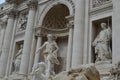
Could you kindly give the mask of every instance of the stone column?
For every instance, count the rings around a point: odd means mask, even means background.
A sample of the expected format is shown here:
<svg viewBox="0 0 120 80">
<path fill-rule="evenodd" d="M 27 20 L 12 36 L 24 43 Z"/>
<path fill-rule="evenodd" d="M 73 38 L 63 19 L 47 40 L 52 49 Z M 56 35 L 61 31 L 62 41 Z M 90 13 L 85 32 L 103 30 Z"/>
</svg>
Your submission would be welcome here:
<svg viewBox="0 0 120 80">
<path fill-rule="evenodd" d="M 36 51 L 39 49 L 42 44 L 41 45 L 42 41 L 42 35 L 40 34 L 40 30 L 38 30 L 39 34 L 38 32 L 36 36 L 37 36 L 37 42 Z M 40 51 L 39 53 L 35 53 L 35 54 L 34 62 L 33 69 L 35 65 L 39 62 L 40 56 Z M 35 76 L 33 76 L 32 80 L 35 80 Z"/>
<path fill-rule="evenodd" d="M 66 69 L 67 71 L 70 70 L 72 61 L 72 55 L 73 41 L 73 25 L 74 27 L 73 22 L 73 16 L 68 16 L 66 17 L 69 21 L 68 25 L 69 31 L 69 35 L 68 44 L 67 57 L 67 63 L 66 61 L 67 65 L 66 63 Z"/>
<path fill-rule="evenodd" d="M 36 9 L 37 5 L 37 1 L 35 0 L 33 0 L 28 3 L 29 8 L 29 12 L 27 24 L 25 35 L 25 38 L 24 43 L 22 56 L 20 68 L 20 72 L 18 73 L 25 75 L 27 75 L 28 71 L 29 61 L 31 50 L 32 41 L 33 37 L 33 31 L 35 19 Z"/>
<path fill-rule="evenodd" d="M 29 73 L 33 70 L 32 69 L 34 62 L 34 58 L 36 49 L 37 39 L 33 34 L 33 39 L 31 48 L 31 52 L 30 56 L 29 65 L 28 71 Z"/>
<path fill-rule="evenodd" d="M 0 33 L 0 55 L 1 57 L 3 43 L 4 39 L 5 31 L 6 26 L 6 22 L 1 22 L 0 24 L 1 28 Z"/>
<path fill-rule="evenodd" d="M 18 15 L 16 14 L 14 22 L 13 31 L 11 39 L 12 37 L 11 42 L 9 53 L 8 61 L 7 62 L 6 73 L 4 79 L 7 80 L 9 75 L 10 75 L 10 72 L 11 66 L 13 63 L 12 59 L 11 59 L 13 56 L 13 52 L 12 54 L 13 49 L 13 45 L 15 40 L 14 41 L 15 37 L 14 36 L 16 32 L 16 30 L 17 26 L 16 28 L 17 24 Z"/>
<path fill-rule="evenodd" d="M 76 9 L 75 13 L 74 28 L 73 44 L 73 48 L 72 59 L 72 67 L 77 67 L 78 65 L 83 64 L 83 56 L 84 42 L 84 28 L 85 20 L 84 22 L 85 14 L 85 0 L 75 0 L 75 11 Z"/>
<path fill-rule="evenodd" d="M 84 55 L 83 59 L 83 63 L 86 64 L 88 64 L 89 56 L 90 56 L 88 50 L 89 52 L 89 28 L 90 30 L 89 25 L 89 15 L 90 17 L 89 12 L 89 5 L 90 7 L 89 3 L 90 5 L 90 0 L 85 0 L 85 6 L 86 4 L 85 9 L 85 26 L 84 30 L 85 28 L 84 33 L 84 54 L 82 55 Z"/>
<path fill-rule="evenodd" d="M 39 49 L 42 44 L 42 36 L 40 34 L 37 39 L 37 42 L 36 51 Z M 40 58 L 40 54 L 38 52 L 36 55 L 35 53 L 34 65 L 38 63 Z"/>
<path fill-rule="evenodd" d="M 7 24 L 6 31 L 4 39 L 4 43 L 3 44 L 1 57 L 0 64 L 0 77 L 4 77 L 6 69 L 8 59 L 10 46 L 12 37 L 13 30 L 14 22 L 14 16 L 15 12 L 16 11 L 12 10 L 8 13 L 8 20 Z"/>
<path fill-rule="evenodd" d="M 120 62 L 120 48 L 119 50 L 120 44 L 120 36 L 119 38 L 120 34 L 120 14 L 119 16 L 120 10 L 120 6 L 119 8 L 120 4 L 120 0 L 115 0 L 111 1 L 113 2 L 113 12 L 112 23 L 113 21 L 112 25 L 113 23 L 112 28 L 112 60 L 113 64 L 116 64 L 119 60 Z"/>
</svg>

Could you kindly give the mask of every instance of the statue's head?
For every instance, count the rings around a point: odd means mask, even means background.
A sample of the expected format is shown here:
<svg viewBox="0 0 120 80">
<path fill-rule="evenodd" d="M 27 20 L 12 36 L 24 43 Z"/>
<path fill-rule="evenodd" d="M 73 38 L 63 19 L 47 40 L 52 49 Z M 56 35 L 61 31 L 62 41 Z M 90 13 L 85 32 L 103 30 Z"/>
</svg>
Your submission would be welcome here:
<svg viewBox="0 0 120 80">
<path fill-rule="evenodd" d="M 53 35 L 51 34 L 47 34 L 48 41 L 52 41 L 53 39 Z"/>
<path fill-rule="evenodd" d="M 106 29 L 107 28 L 107 24 L 105 23 L 101 23 L 101 27 L 102 29 Z"/>
<path fill-rule="evenodd" d="M 23 44 L 21 44 L 20 47 L 21 50 L 23 48 Z"/>
</svg>

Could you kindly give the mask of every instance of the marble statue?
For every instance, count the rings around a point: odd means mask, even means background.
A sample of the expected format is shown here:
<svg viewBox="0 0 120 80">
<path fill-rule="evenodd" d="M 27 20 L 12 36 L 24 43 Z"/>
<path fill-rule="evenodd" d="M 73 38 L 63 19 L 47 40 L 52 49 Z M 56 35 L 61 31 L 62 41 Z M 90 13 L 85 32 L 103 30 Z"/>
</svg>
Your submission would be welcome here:
<svg viewBox="0 0 120 80">
<path fill-rule="evenodd" d="M 60 65 L 59 64 L 59 62 L 57 58 L 57 54 L 58 50 L 59 49 L 57 44 L 54 39 L 52 34 L 49 34 L 47 35 L 48 41 L 47 41 L 38 49 L 36 53 L 37 53 L 43 49 L 44 49 L 43 52 L 44 57 L 46 66 L 46 78 L 50 78 L 51 75 L 55 75 L 54 68 L 54 64 Z"/>
<path fill-rule="evenodd" d="M 23 45 L 20 45 L 20 48 L 15 56 L 14 65 L 15 69 L 14 72 L 18 72 L 20 67 L 21 62 L 21 58 L 23 49 Z"/>
<path fill-rule="evenodd" d="M 99 73 L 95 67 L 94 64 L 88 64 L 86 65 L 79 66 L 76 68 L 72 69 L 68 71 L 64 71 L 58 74 L 54 77 L 53 76 L 52 80 L 100 80 L 100 76 Z"/>
<path fill-rule="evenodd" d="M 33 67 L 32 76 L 34 76 L 34 80 L 46 80 L 45 75 L 45 63 L 43 62 L 39 62 L 41 63 L 38 63 Z"/>
<path fill-rule="evenodd" d="M 102 29 L 95 39 L 93 43 L 93 46 L 95 50 L 95 54 L 97 55 L 96 58 L 96 62 L 101 61 L 106 61 L 111 60 L 111 56 L 112 58 L 111 53 L 110 44 L 110 40 L 112 36 L 112 33 L 110 27 L 106 25 L 108 24 L 105 23 L 101 23 L 101 27 Z"/>
<path fill-rule="evenodd" d="M 21 15 L 19 19 L 18 28 L 18 30 L 25 30 L 27 22 L 27 18 L 26 15 Z"/>
</svg>

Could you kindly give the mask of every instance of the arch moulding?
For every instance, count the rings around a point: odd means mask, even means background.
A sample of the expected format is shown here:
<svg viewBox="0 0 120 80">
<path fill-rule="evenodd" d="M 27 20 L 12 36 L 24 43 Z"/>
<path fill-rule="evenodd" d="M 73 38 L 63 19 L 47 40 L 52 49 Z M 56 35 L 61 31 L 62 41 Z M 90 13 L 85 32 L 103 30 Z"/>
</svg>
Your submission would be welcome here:
<svg viewBox="0 0 120 80">
<path fill-rule="evenodd" d="M 74 15 L 75 9 L 74 4 L 72 0 L 53 0 L 49 2 L 48 3 L 43 10 L 39 18 L 39 23 L 38 24 L 40 28 L 46 15 L 48 11 L 56 5 L 62 4 L 66 6 L 67 7 L 68 7 L 70 15 Z"/>
</svg>

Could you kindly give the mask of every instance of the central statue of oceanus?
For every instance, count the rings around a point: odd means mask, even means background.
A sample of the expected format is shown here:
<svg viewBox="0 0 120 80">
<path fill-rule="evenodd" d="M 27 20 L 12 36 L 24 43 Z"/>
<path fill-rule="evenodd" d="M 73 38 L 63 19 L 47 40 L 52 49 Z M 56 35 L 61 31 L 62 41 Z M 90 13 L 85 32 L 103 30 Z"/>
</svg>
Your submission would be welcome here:
<svg viewBox="0 0 120 80">
<path fill-rule="evenodd" d="M 59 64 L 59 62 L 57 58 L 57 53 L 59 49 L 59 48 L 56 42 L 55 41 L 55 40 L 52 34 L 49 34 L 47 35 L 48 41 L 47 41 L 38 49 L 36 53 L 40 53 L 38 52 L 41 51 L 43 49 L 44 49 L 42 55 L 43 53 L 45 61 L 46 69 L 45 73 L 46 75 L 46 79 L 49 79 L 50 77 L 55 75 L 54 68 L 54 64 L 60 65 Z"/>
</svg>

